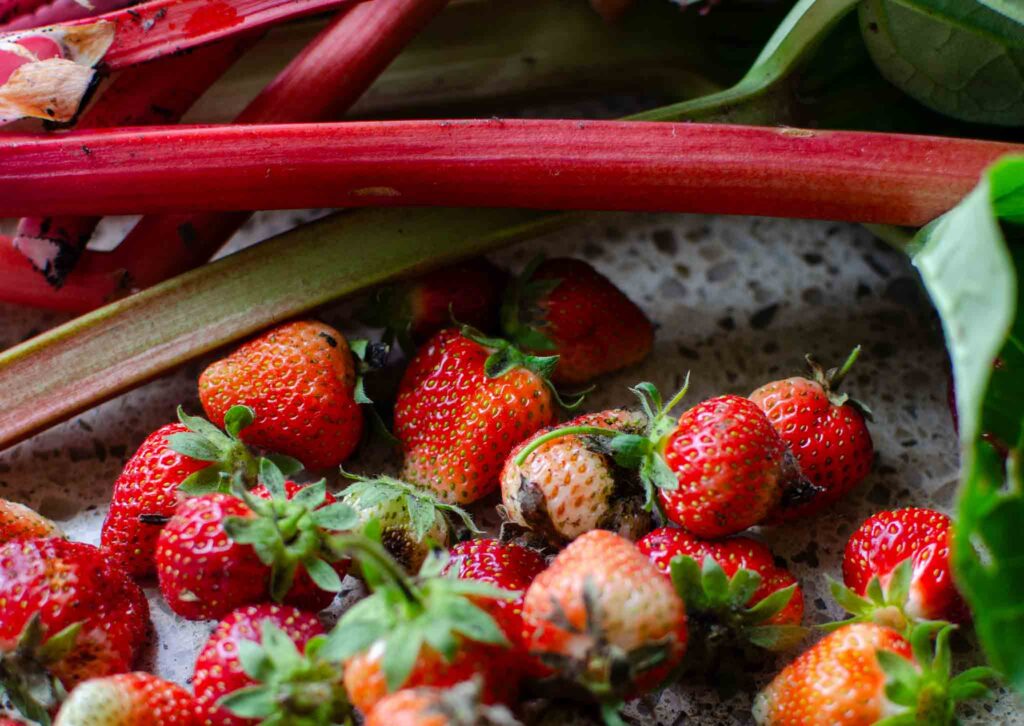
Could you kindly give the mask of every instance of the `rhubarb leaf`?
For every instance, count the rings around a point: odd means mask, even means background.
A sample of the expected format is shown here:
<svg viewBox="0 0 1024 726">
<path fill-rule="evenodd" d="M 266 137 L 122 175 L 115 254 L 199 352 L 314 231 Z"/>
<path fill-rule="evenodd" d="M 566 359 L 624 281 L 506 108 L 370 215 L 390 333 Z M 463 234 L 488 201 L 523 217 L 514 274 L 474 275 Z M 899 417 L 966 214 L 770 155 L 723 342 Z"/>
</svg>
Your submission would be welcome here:
<svg viewBox="0 0 1024 726">
<path fill-rule="evenodd" d="M 866 45 L 883 75 L 906 93 L 936 111 L 966 121 L 1013 126 L 1024 124 L 1024 22 L 987 7 L 978 0 L 864 0 L 860 7 L 860 19 Z"/>
<path fill-rule="evenodd" d="M 913 260 L 943 320 L 943 325 L 954 368 L 962 461 L 962 482 L 958 503 L 953 552 L 955 578 L 972 608 L 977 633 L 991 664 L 1000 670 L 1012 686 L 1024 694 L 1024 568 L 1024 537 L 1019 536 L 1024 517 L 1024 483 L 1021 460 L 1024 455 L 1024 226 L 1024 156 L 1005 158 L 990 169 L 975 190 L 960 205 L 921 231 L 915 240 Z"/>
</svg>

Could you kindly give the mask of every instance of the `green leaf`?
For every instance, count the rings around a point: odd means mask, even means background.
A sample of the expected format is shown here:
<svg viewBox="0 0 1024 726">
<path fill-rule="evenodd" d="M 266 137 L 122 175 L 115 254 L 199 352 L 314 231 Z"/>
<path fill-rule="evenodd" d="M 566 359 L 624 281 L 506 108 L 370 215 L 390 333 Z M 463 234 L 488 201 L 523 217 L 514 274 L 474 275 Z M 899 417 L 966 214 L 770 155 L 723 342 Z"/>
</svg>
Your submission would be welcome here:
<svg viewBox="0 0 1024 726">
<path fill-rule="evenodd" d="M 701 574 L 704 591 L 712 604 L 723 603 L 727 602 L 729 591 L 729 581 L 722 568 L 712 556 L 705 556 L 701 566 Z"/>
<path fill-rule="evenodd" d="M 686 604 L 688 611 L 700 611 L 709 609 L 709 601 L 704 591 L 700 564 L 691 556 L 675 556 L 670 563 L 670 574 L 673 585 Z"/>
<path fill-rule="evenodd" d="M 759 623 L 769 620 L 783 610 L 790 602 L 794 596 L 797 585 L 794 583 L 788 587 L 777 590 L 761 600 L 753 607 L 748 610 L 747 614 L 754 623 Z"/>
<path fill-rule="evenodd" d="M 314 510 L 322 504 L 326 497 L 326 481 L 322 480 L 305 486 L 294 494 L 290 501 L 309 510 Z"/>
<path fill-rule="evenodd" d="M 259 685 L 237 690 L 220 699 L 218 705 L 242 718 L 261 719 L 270 716 L 276 709 L 276 702 L 273 689 L 266 685 Z"/>
<path fill-rule="evenodd" d="M 459 597 L 445 602 L 445 612 L 451 617 L 454 630 L 469 639 L 480 642 L 501 645 L 507 645 L 508 641 L 501 629 L 489 613 L 466 599 Z"/>
<path fill-rule="evenodd" d="M 331 662 L 339 663 L 365 650 L 382 637 L 389 631 L 389 627 L 383 622 L 365 619 L 353 619 L 344 617 L 328 636 L 327 641 L 320 651 L 320 656 Z"/>
<path fill-rule="evenodd" d="M 1024 426 L 1024 313 L 1021 272 L 1024 268 L 1024 247 L 1019 226 L 1001 226 L 999 221 L 1016 220 L 1024 205 L 1024 157 L 1007 157 L 988 171 L 979 185 L 958 207 L 927 227 L 916 237 L 914 262 L 940 314 L 954 368 L 962 460 L 961 480 L 953 545 L 954 578 L 971 606 L 976 631 L 991 665 L 1003 672 L 1009 685 L 1024 693 L 1024 544 L 1019 531 L 1024 518 L 1024 478 L 1020 464 Z M 994 437 L 1011 451 L 1007 460 L 988 443 L 986 434 Z"/>
<path fill-rule="evenodd" d="M 417 540 L 422 542 L 430 530 L 436 523 L 437 511 L 431 501 L 407 494 L 406 499 L 406 508 L 411 521 L 414 533 Z"/>
<path fill-rule="evenodd" d="M 408 680 L 419 654 L 423 641 L 423 634 L 419 629 L 407 624 L 401 624 L 387 637 L 382 663 L 382 669 L 384 673 L 388 691 L 393 692 L 397 690 Z"/>
<path fill-rule="evenodd" d="M 762 579 L 759 573 L 744 568 L 740 568 L 729 580 L 729 589 L 728 600 L 735 605 L 743 607 L 749 601 L 760 586 Z"/>
<path fill-rule="evenodd" d="M 898 564 L 892 571 L 886 594 L 886 602 L 901 608 L 905 606 L 909 598 L 913 575 L 913 558 L 907 558 Z"/>
<path fill-rule="evenodd" d="M 283 474 L 271 460 L 264 458 L 259 461 L 259 480 L 263 484 L 274 499 L 286 499 L 285 479 Z"/>
<path fill-rule="evenodd" d="M 39 659 L 44 663 L 54 663 L 62 659 L 73 650 L 82 627 L 82 623 L 78 622 L 67 626 L 57 633 L 47 639 L 38 650 Z"/>
<path fill-rule="evenodd" d="M 224 491 L 226 479 L 221 469 L 217 466 L 208 466 L 186 477 L 178 487 L 179 491 L 188 496 L 196 496 Z"/>
<path fill-rule="evenodd" d="M 180 422 L 184 425 L 192 432 L 208 439 L 216 440 L 225 438 L 223 432 L 215 425 L 204 418 L 187 414 L 180 405 L 177 410 L 177 415 Z"/>
<path fill-rule="evenodd" d="M 323 529 L 335 531 L 350 531 L 359 524 L 359 515 L 352 507 L 342 502 L 335 502 L 313 512 L 311 516 L 315 524 Z"/>
<path fill-rule="evenodd" d="M 303 565 L 313 582 L 322 590 L 335 593 L 339 592 L 342 587 L 342 580 L 336 571 L 324 560 L 317 558 L 311 558 L 303 561 Z"/>
<path fill-rule="evenodd" d="M 902 656 L 887 650 L 880 649 L 875 651 L 877 660 L 886 677 L 886 696 L 895 703 L 906 706 L 911 706 L 917 703 L 917 690 L 916 685 L 919 679 L 918 672 L 912 662 Z"/>
<path fill-rule="evenodd" d="M 860 6 L 860 20 L 866 46 L 882 74 L 906 93 L 938 112 L 965 121 L 1014 126 L 1024 125 L 1024 25 L 976 0 L 864 0 Z"/>
<path fill-rule="evenodd" d="M 222 459 L 224 451 L 210 440 L 199 434 L 187 432 L 173 434 L 167 439 L 169 448 L 182 455 L 201 461 L 216 462 Z"/>
<path fill-rule="evenodd" d="M 268 681 L 272 668 L 271 662 L 261 645 L 255 641 L 244 639 L 238 645 L 238 658 L 243 670 L 249 677 L 258 682 Z"/>
<path fill-rule="evenodd" d="M 252 424 L 255 420 L 255 413 L 253 409 L 247 406 L 241 405 L 235 405 L 228 410 L 224 417 L 224 428 L 228 435 L 235 439 L 238 439 L 240 432 Z"/>
<path fill-rule="evenodd" d="M 746 639 L 754 645 L 775 652 L 787 650 L 794 647 L 806 637 L 808 630 L 804 627 L 792 625 L 761 625 L 747 628 L 745 632 Z"/>
<path fill-rule="evenodd" d="M 222 525 L 224 530 L 232 540 L 239 543 L 252 545 L 268 543 L 274 540 L 276 534 L 273 522 L 262 518 L 250 518 L 233 516 L 225 518 Z"/>
<path fill-rule="evenodd" d="M 641 467 L 645 457 L 649 455 L 651 444 L 647 437 L 634 434 L 622 434 L 611 439 L 607 444 L 609 450 L 615 463 L 626 469 L 635 470 Z"/>
<path fill-rule="evenodd" d="M 267 459 L 279 469 L 285 477 L 291 477 L 305 469 L 301 461 L 292 457 L 280 454 L 268 454 L 265 458 Z"/>
</svg>

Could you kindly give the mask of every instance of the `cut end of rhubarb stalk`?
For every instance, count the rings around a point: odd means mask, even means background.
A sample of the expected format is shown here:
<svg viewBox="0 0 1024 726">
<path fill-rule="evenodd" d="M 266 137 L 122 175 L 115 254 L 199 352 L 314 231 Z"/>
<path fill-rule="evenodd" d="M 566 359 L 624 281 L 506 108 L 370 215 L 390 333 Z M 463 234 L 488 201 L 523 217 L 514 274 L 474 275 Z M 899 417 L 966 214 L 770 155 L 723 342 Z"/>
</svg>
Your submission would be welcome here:
<svg viewBox="0 0 1024 726">
<path fill-rule="evenodd" d="M 57 26 L 30 31 L 0 35 L 0 125 L 24 118 L 35 118 L 66 123 L 73 119 L 91 90 L 96 79 L 94 67 L 102 58 L 113 42 L 115 27 L 111 22 L 99 22 L 74 26 Z"/>
</svg>

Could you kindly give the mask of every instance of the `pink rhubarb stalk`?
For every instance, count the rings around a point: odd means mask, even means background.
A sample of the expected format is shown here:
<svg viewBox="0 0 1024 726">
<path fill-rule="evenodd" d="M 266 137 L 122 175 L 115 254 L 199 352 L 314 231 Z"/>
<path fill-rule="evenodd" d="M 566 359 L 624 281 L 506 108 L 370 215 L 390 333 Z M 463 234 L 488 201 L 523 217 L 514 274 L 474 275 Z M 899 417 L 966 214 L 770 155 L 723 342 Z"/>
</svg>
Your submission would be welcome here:
<svg viewBox="0 0 1024 726">
<path fill-rule="evenodd" d="M 165 213 L 183 210 L 235 210 L 380 206 L 463 206 L 553 209 L 666 211 L 760 215 L 921 226 L 952 207 L 974 186 L 983 169 L 1003 154 L 1024 152 L 1024 146 L 997 142 L 921 136 L 682 123 L 493 119 L 203 127 L 177 127 L 84 131 L 50 136 L 18 135 L 0 139 L 0 215 Z"/>
<path fill-rule="evenodd" d="M 72 119 L 96 81 L 98 72 L 115 70 L 183 51 L 241 33 L 261 29 L 285 20 L 357 3 L 363 0 L 152 0 L 146 3 L 100 16 L 39 28 L 0 34 L 0 123 L 26 117 L 62 121 Z"/>
<path fill-rule="evenodd" d="M 132 4 L 134 0 L 91 0 L 87 3 L 80 0 L 0 0 L 0 32 L 5 32 L 37 27 L 79 19 L 113 11 Z"/>
<path fill-rule="evenodd" d="M 237 36 L 197 49 L 190 53 L 162 58 L 147 64 L 130 68 L 120 73 L 97 101 L 83 113 L 77 124 L 77 128 L 95 128 L 173 123 L 178 121 L 195 102 L 262 34 L 258 32 Z M 21 220 L 14 244 L 32 263 L 53 287 L 59 288 L 83 251 L 100 219 L 96 217 L 34 217 Z"/>
<path fill-rule="evenodd" d="M 35 268 L 26 256 L 13 245 L 13 240 L 0 235 L 0 289 L 3 302 L 75 313 L 95 308 L 103 304 L 110 289 L 117 287 L 123 279 L 124 272 L 109 268 L 105 265 L 81 265 L 57 293 L 50 284 Z"/>
</svg>

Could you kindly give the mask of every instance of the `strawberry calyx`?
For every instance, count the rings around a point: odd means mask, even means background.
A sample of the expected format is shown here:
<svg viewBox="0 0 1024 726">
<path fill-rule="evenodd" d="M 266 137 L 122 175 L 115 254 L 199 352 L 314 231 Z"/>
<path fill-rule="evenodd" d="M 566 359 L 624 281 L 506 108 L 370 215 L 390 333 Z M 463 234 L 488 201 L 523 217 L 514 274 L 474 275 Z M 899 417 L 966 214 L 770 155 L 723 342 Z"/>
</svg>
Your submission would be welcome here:
<svg viewBox="0 0 1024 726">
<path fill-rule="evenodd" d="M 797 588 L 796 583 L 776 591 L 752 605 L 748 604 L 762 582 L 761 574 L 742 567 L 729 578 L 714 557 L 705 556 L 702 563 L 687 555 L 678 555 L 670 562 L 670 572 L 673 585 L 686 604 L 689 627 L 699 627 L 705 631 L 704 637 L 692 639 L 702 641 L 709 650 L 715 649 L 723 639 L 736 639 L 770 651 L 782 651 L 794 646 L 808 633 L 806 628 L 794 625 L 776 625 L 768 622 L 786 608 L 794 596 Z"/>
<path fill-rule="evenodd" d="M 840 582 L 829 577 L 831 595 L 838 604 L 851 614 L 850 618 L 821 626 L 825 630 L 834 630 L 852 622 L 872 622 L 891 628 L 908 636 L 918 624 L 932 622 L 915 617 L 908 612 L 913 581 L 913 557 L 901 561 L 891 572 L 884 587 L 880 577 L 876 575 L 870 579 L 862 596 Z"/>
<path fill-rule="evenodd" d="M 609 455 L 616 464 L 625 469 L 638 471 L 645 491 L 645 509 L 650 511 L 654 504 L 654 495 L 656 488 L 672 490 L 678 487 L 678 480 L 662 456 L 663 441 L 676 425 L 670 414 L 685 396 L 689 385 L 688 373 L 682 387 L 671 400 L 664 404 L 660 393 L 653 383 L 643 382 L 629 389 L 640 399 L 641 408 L 647 419 L 647 426 L 642 434 L 595 426 L 567 426 L 553 429 L 535 438 L 517 454 L 514 463 L 521 467 L 528 457 L 541 446 L 555 439 L 573 435 L 587 437 L 589 446 L 594 450 Z"/>
<path fill-rule="evenodd" d="M 489 350 L 490 354 L 484 364 L 485 375 L 491 379 L 499 378 L 516 369 L 521 368 L 529 371 L 540 377 L 560 406 L 568 410 L 572 410 L 578 407 L 593 387 L 571 394 L 568 400 L 559 392 L 550 379 L 558 363 L 559 356 L 537 356 L 525 353 L 517 346 L 505 338 L 488 337 L 476 329 L 463 325 L 460 333 L 466 338 Z"/>
<path fill-rule="evenodd" d="M 283 472 L 269 460 L 260 460 L 260 480 L 270 496 L 268 500 L 254 495 L 239 485 L 233 493 L 245 502 L 254 516 L 225 518 L 223 528 L 232 540 L 252 547 L 262 563 L 271 568 L 270 595 L 277 602 L 281 602 L 292 586 L 297 569 L 300 563 L 318 588 L 329 592 L 338 592 L 341 588 L 341 579 L 330 563 L 344 559 L 326 545 L 329 538 L 339 532 L 351 530 L 358 524 L 358 514 L 346 504 L 337 502 L 323 506 L 326 496 L 326 482 L 322 480 L 303 487 L 289 499 Z"/>
<path fill-rule="evenodd" d="M 871 411 L 866 405 L 845 393 L 838 391 L 841 385 L 860 356 L 863 346 L 856 345 L 841 366 L 826 369 L 810 354 L 805 355 L 805 359 L 811 371 L 813 380 L 821 386 L 830 403 L 837 407 L 849 404 L 855 407 L 867 418 L 871 419 Z"/>
<path fill-rule="evenodd" d="M 557 345 L 542 329 L 547 326 L 546 313 L 541 303 L 561 284 L 562 280 L 557 278 L 545 279 L 535 279 L 534 275 L 539 267 L 546 259 L 544 255 L 537 255 L 530 261 L 519 275 L 512 277 L 506 289 L 500 312 L 500 321 L 503 334 L 515 345 L 521 348 L 540 351 L 557 351 Z"/>
<path fill-rule="evenodd" d="M 323 652 L 328 637 L 320 635 L 310 639 L 301 653 L 287 634 L 269 619 L 261 623 L 261 641 L 242 640 L 238 647 L 238 657 L 243 670 L 256 684 L 229 693 L 218 701 L 219 706 L 242 718 L 259 720 L 263 723 L 295 724 L 305 726 L 353 725 L 353 711 L 342 682 L 342 671 L 339 663 L 324 657 Z"/>
<path fill-rule="evenodd" d="M 912 726 L 916 724 L 927 724 L 931 726 L 950 726 L 956 723 L 955 710 L 958 703 L 988 695 L 989 690 L 984 681 L 995 681 L 998 676 L 994 669 L 983 667 L 971 668 L 951 678 L 951 655 L 948 640 L 956 627 L 947 623 L 928 622 L 914 626 L 908 636 L 913 656 L 913 662 L 893 652 L 882 649 L 876 650 L 876 657 L 886 679 L 885 692 L 887 699 L 896 706 L 901 708 L 901 712 L 876 722 L 876 726 Z"/>
<path fill-rule="evenodd" d="M 51 637 L 46 639 L 40 616 L 37 612 L 29 620 L 19 636 L 14 648 L 0 654 L 0 691 L 22 715 L 33 722 L 49 726 L 52 714 L 66 698 L 67 693 L 59 679 L 52 674 L 51 666 L 68 656 L 73 650 L 82 624 L 76 623 L 66 627 Z"/>
<path fill-rule="evenodd" d="M 339 555 L 351 557 L 359 563 L 371 594 L 347 610 L 329 636 L 322 655 L 332 660 L 342 662 L 363 652 L 378 642 L 383 644 L 382 668 L 389 693 L 397 690 L 407 682 L 414 668 L 422 647 L 429 646 L 449 663 L 456 659 L 462 639 L 503 647 L 511 645 L 496 621 L 476 600 L 481 598 L 514 600 L 520 593 L 503 590 L 479 581 L 459 579 L 457 571 L 444 573 L 448 555 L 435 553 L 430 554 L 416 576 L 408 576 L 374 537 L 352 534 L 332 538 L 331 547 Z"/>
</svg>

